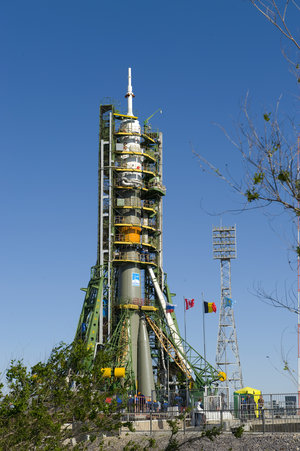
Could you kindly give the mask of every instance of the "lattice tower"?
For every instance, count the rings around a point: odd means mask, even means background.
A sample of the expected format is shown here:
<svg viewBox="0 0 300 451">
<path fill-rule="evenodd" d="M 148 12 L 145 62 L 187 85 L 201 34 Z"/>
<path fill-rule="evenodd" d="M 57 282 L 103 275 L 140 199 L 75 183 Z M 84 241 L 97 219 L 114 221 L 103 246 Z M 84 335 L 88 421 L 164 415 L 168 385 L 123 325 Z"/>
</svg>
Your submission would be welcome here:
<svg viewBox="0 0 300 451">
<path fill-rule="evenodd" d="M 216 367 L 227 374 L 227 379 L 223 385 L 224 393 L 228 398 L 230 392 L 242 388 L 243 384 L 236 329 L 231 290 L 231 259 L 237 258 L 236 245 L 236 226 L 229 227 L 213 227 L 213 259 L 220 259 L 221 285 L 221 299 L 220 306 L 218 335 L 216 355 Z"/>
</svg>

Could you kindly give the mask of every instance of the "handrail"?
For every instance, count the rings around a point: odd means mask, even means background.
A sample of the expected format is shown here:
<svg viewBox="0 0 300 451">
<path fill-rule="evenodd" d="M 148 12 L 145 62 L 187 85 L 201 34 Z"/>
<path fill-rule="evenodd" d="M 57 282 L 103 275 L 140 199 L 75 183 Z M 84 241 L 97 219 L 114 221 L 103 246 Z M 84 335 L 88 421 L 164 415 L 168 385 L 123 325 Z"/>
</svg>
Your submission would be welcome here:
<svg viewBox="0 0 300 451">
<path fill-rule="evenodd" d="M 137 261 L 143 263 L 154 263 L 155 265 L 155 255 L 149 254 L 150 253 L 145 254 L 135 253 L 138 255 L 132 256 L 131 252 L 115 252 L 114 256 L 114 260 L 117 261 L 121 261 L 125 260 L 132 261 Z"/>
<path fill-rule="evenodd" d="M 154 306 L 154 300 L 153 300 L 146 298 L 125 298 L 123 297 L 119 299 L 119 303 L 120 305 L 125 304 L 131 304 L 141 306 Z"/>
<path fill-rule="evenodd" d="M 145 200 L 141 201 L 141 199 L 137 198 L 132 199 L 130 198 L 119 198 L 115 199 L 115 207 L 122 208 L 130 207 L 135 208 L 151 208 L 155 210 L 156 210 L 155 206 L 155 202 L 151 200 Z M 120 199 L 124 200 L 124 201 L 123 205 L 119 205 L 121 204 Z"/>
<path fill-rule="evenodd" d="M 129 238 L 127 234 L 116 234 L 115 237 L 114 242 L 125 243 L 132 244 L 132 245 L 136 244 L 137 245 L 141 244 L 145 246 L 151 246 L 155 248 L 157 247 L 157 244 L 155 239 L 151 239 L 150 237 L 146 237 L 148 238 L 148 242 L 146 242 L 145 243 L 144 238 L 141 234 L 139 241 L 134 241 Z"/>
<path fill-rule="evenodd" d="M 142 172 L 145 171 L 156 172 L 156 169 L 155 164 L 147 163 L 141 163 L 141 168 L 136 168 L 129 166 L 128 165 L 128 164 L 132 164 L 125 161 L 115 161 L 115 168 L 118 169 L 125 169 L 138 171 Z"/>
<path fill-rule="evenodd" d="M 125 216 L 115 216 L 114 220 L 114 224 L 117 226 L 137 226 L 141 227 L 148 228 L 155 230 L 157 229 L 157 226 L 156 221 L 151 218 L 147 218 L 149 223 L 145 223 L 145 218 L 138 218 L 133 216 L 129 217 Z"/>
<path fill-rule="evenodd" d="M 142 153 L 142 150 L 138 151 L 130 150 L 125 148 L 125 145 L 124 148 L 121 150 L 115 150 L 116 153 L 121 154 L 126 154 L 133 155 L 144 156 L 156 161 L 155 153 L 152 151 L 143 151 Z"/>
</svg>

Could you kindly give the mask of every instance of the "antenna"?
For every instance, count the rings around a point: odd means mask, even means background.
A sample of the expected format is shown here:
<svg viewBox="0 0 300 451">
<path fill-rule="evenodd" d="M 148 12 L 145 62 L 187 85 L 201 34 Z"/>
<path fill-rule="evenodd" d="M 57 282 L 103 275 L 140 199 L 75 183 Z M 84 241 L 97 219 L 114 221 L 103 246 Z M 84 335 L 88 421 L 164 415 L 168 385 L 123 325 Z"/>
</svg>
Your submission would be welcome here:
<svg viewBox="0 0 300 451">
<path fill-rule="evenodd" d="M 128 90 L 126 95 L 124 96 L 127 97 L 128 110 L 127 113 L 129 116 L 133 116 L 132 101 L 132 97 L 133 99 L 134 95 L 132 91 L 131 76 L 131 68 L 128 68 Z"/>
</svg>

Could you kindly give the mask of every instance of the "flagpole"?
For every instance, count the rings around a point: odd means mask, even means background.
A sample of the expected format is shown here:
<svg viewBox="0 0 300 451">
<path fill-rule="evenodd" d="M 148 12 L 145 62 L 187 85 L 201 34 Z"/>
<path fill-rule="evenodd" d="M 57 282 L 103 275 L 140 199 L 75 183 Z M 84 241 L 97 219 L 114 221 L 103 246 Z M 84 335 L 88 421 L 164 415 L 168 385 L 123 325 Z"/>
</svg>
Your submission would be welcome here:
<svg viewBox="0 0 300 451">
<path fill-rule="evenodd" d="M 204 354 L 204 358 L 206 362 L 206 350 L 205 333 L 205 321 L 204 304 L 204 295 L 202 291 L 202 306 L 203 322 L 203 340 Z"/>
<path fill-rule="evenodd" d="M 184 310 L 184 325 L 185 341 L 185 353 L 186 351 L 186 308 L 185 303 L 185 299 L 183 296 L 183 302 L 184 300 L 183 304 Z"/>
<path fill-rule="evenodd" d="M 184 323 L 185 341 L 184 347 L 185 355 L 185 361 L 187 361 L 186 344 L 186 304 L 185 299 L 183 296 L 184 303 L 183 301 L 184 313 Z M 186 374 L 186 407 L 188 407 L 188 382 L 187 371 Z"/>
</svg>

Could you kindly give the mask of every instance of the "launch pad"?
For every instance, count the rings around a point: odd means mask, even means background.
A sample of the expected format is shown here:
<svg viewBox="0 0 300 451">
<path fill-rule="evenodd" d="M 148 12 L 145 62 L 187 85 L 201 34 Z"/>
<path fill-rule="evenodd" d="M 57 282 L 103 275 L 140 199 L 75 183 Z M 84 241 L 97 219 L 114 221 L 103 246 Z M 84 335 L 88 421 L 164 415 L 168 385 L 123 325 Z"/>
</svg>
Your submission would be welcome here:
<svg viewBox="0 0 300 451">
<path fill-rule="evenodd" d="M 142 127 L 133 112 L 133 94 L 131 82 L 131 69 L 128 69 L 127 114 L 121 112 L 112 104 L 100 105 L 99 161 L 98 180 L 98 240 L 96 265 L 91 268 L 91 277 L 86 292 L 83 306 L 77 328 L 75 340 L 83 340 L 92 351 L 91 363 L 100 349 L 111 350 L 114 360 L 109 375 L 124 378 L 129 388 L 135 393 L 139 392 L 147 398 L 155 399 L 157 393 L 167 393 L 169 389 L 192 388 L 202 391 L 220 380 L 220 375 L 198 352 L 182 339 L 172 306 L 172 296 L 163 267 L 162 228 L 162 200 L 166 192 L 163 182 L 163 134 L 159 131 L 153 131 L 147 119 Z"/>
</svg>

